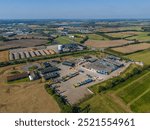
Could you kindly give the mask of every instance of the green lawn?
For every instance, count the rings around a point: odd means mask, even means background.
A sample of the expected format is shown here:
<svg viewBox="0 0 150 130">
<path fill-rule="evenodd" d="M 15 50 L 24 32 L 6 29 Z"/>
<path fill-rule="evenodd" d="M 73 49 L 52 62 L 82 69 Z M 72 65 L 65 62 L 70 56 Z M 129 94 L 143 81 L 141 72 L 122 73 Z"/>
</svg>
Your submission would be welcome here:
<svg viewBox="0 0 150 130">
<path fill-rule="evenodd" d="M 123 88 L 117 95 L 124 100 L 127 104 L 129 103 L 140 95 L 148 89 L 150 88 L 150 81 L 149 83 L 150 79 L 150 72 L 148 71 L 147 73 L 136 79 L 131 82 L 130 82 L 124 86 L 123 87 Z"/>
<path fill-rule="evenodd" d="M 148 92 L 133 104 L 131 105 L 131 109 L 135 112 L 144 112 L 142 113 L 150 112 L 150 91 L 148 91 Z"/>
<path fill-rule="evenodd" d="M 136 61 L 139 61 L 145 63 L 146 65 L 150 65 L 150 50 L 146 50 L 144 51 L 143 51 L 135 53 L 125 56 L 126 57 Z"/>
</svg>

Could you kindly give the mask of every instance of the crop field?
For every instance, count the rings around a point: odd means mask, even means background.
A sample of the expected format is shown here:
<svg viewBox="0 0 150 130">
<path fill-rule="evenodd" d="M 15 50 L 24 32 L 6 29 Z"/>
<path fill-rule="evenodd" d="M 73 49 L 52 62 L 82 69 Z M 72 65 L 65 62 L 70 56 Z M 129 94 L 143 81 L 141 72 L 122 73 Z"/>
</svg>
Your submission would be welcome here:
<svg viewBox="0 0 150 130">
<path fill-rule="evenodd" d="M 131 40 L 135 40 L 133 39 L 140 41 L 138 42 L 143 42 L 150 41 L 150 36 L 149 35 L 150 33 L 148 32 L 142 32 L 136 36 L 130 37 L 126 39 Z"/>
<path fill-rule="evenodd" d="M 126 32 L 122 32 L 114 33 L 105 33 L 108 35 L 115 38 L 124 38 L 132 36 L 135 36 L 141 33 L 139 32 L 138 32 L 134 31 L 136 32 L 130 31 Z"/>
<path fill-rule="evenodd" d="M 142 50 L 144 50 L 150 48 L 150 44 L 146 43 L 140 43 L 142 44 L 138 44 L 130 45 L 122 47 L 112 48 L 112 50 L 123 53 L 124 54 L 126 54 L 136 52 Z"/>
<path fill-rule="evenodd" d="M 149 83 L 150 77 L 150 72 L 148 69 L 140 74 L 133 77 L 118 85 L 114 88 L 103 93 L 95 93 L 95 95 L 93 97 L 86 101 L 82 103 L 81 103 L 80 107 L 83 108 L 89 105 L 89 111 L 90 113 L 95 112 L 97 113 L 102 112 L 130 112 L 150 112 L 150 104 L 149 100 L 150 96 L 150 81 Z"/>
<path fill-rule="evenodd" d="M 111 47 L 120 46 L 128 44 L 133 43 L 133 41 L 122 40 L 118 40 L 106 41 L 92 40 L 89 40 L 85 42 L 85 45 L 92 47 L 100 48 L 104 48 Z"/>
<path fill-rule="evenodd" d="M 10 61 L 9 60 L 8 55 L 8 51 L 0 51 L 0 62 Z"/>
<path fill-rule="evenodd" d="M 108 39 L 102 36 L 95 34 L 89 34 L 85 36 L 89 36 L 87 37 L 91 40 L 103 40 L 101 41 L 105 40 L 109 40 Z"/>
<path fill-rule="evenodd" d="M 81 38 L 76 37 L 74 38 L 70 38 L 67 36 L 61 36 L 56 39 L 55 40 L 61 44 L 65 44 L 74 43 L 72 42 L 81 43 L 79 42 L 83 39 Z"/>
<path fill-rule="evenodd" d="M 33 47 L 42 45 L 46 45 L 48 41 L 47 40 L 33 39 L 23 39 L 21 40 L 16 40 L 5 42 L 0 41 L 0 48 L 1 46 L 0 50 L 2 50 L 12 48 L 18 48 L 29 47 Z"/>
<path fill-rule="evenodd" d="M 131 105 L 131 109 L 135 112 L 142 112 L 142 113 L 146 112 L 150 112 L 150 100 L 149 102 L 150 98 L 150 91 L 149 91 L 144 95 L 139 99 L 140 100 L 135 101 L 135 103 Z"/>
<path fill-rule="evenodd" d="M 139 52 L 133 53 L 135 54 L 130 54 L 126 56 L 124 56 L 133 60 L 142 62 L 146 64 L 146 65 L 150 65 L 150 50 L 144 50 L 146 51 Z"/>
<path fill-rule="evenodd" d="M 12 67 L 8 67 L 0 68 L 0 77 L 4 77 L 0 79 L 0 112 L 13 112 L 11 113 L 18 112 L 20 113 L 25 112 L 29 113 L 32 112 L 39 112 L 43 113 L 48 112 L 60 112 L 60 109 L 58 105 L 51 95 L 49 95 L 46 91 L 44 87 L 44 82 L 43 84 L 40 80 L 36 81 L 32 81 L 25 80 L 21 82 L 13 82 L 10 84 L 9 85 L 6 81 L 6 77 L 8 74 L 9 73 L 13 72 L 14 67 L 15 69 L 15 71 L 20 71 L 20 67 L 18 66 L 10 66 Z"/>
<path fill-rule="evenodd" d="M 68 44 L 73 40 L 68 39 L 70 38 L 66 36 L 62 36 L 55 39 L 57 42 L 58 42 L 62 44 Z"/>
<path fill-rule="evenodd" d="M 140 26 L 133 26 L 129 27 L 120 27 L 116 28 L 118 27 L 114 28 L 103 28 L 98 31 L 105 32 L 107 33 L 108 32 L 123 31 L 131 31 L 129 30 L 133 31 L 132 30 L 138 31 L 142 30 Z"/>
<path fill-rule="evenodd" d="M 126 103 L 128 104 L 133 103 L 131 102 L 143 93 L 148 90 L 150 90 L 150 81 L 149 83 L 150 79 L 150 71 L 146 73 L 137 79 L 126 85 L 120 90 L 122 91 L 119 91 L 117 95 L 122 98 L 125 102 Z"/>
</svg>

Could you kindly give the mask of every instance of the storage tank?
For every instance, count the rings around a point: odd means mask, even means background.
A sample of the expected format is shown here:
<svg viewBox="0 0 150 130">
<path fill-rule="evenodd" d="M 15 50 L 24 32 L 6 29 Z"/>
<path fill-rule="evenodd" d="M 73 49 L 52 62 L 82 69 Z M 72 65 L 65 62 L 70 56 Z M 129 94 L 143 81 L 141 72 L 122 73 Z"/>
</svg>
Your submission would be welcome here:
<svg viewBox="0 0 150 130">
<path fill-rule="evenodd" d="M 58 45 L 58 51 L 62 51 L 62 47 L 64 47 L 62 45 Z"/>
</svg>

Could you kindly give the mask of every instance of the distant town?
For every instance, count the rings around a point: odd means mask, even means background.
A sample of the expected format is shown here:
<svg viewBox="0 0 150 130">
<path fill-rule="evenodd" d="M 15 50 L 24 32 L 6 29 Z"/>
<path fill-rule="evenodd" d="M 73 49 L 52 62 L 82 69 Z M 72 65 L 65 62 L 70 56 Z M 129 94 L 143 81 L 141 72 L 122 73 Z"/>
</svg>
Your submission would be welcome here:
<svg viewBox="0 0 150 130">
<path fill-rule="evenodd" d="M 150 93 L 150 86 L 149 82 L 150 72 L 150 20 L 117 20 L 112 20 L 0 20 L 0 78 L 0 112 L 69 112 L 67 113 L 76 112 L 86 113 L 91 112 L 150 112 L 150 103 L 148 100 Z"/>
</svg>

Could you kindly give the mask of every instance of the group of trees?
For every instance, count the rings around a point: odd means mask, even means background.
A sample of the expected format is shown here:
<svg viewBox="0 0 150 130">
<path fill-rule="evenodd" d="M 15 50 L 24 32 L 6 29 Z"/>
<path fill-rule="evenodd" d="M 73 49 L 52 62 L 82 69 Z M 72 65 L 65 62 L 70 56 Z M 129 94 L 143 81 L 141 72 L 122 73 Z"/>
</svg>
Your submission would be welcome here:
<svg viewBox="0 0 150 130">
<path fill-rule="evenodd" d="M 2 36 L 0 36 L 0 41 L 5 41 L 3 42 L 8 41 L 10 41 L 8 39 Z"/>
<path fill-rule="evenodd" d="M 106 81 L 105 82 L 104 84 L 100 84 L 99 86 L 99 90 L 98 88 L 99 93 L 102 92 L 104 92 L 105 91 L 113 88 L 117 85 L 125 81 L 133 76 L 142 72 L 142 67 L 137 66 L 133 68 L 131 72 L 126 73 L 125 71 L 125 73 L 120 75 L 121 76 L 115 77 Z"/>
<path fill-rule="evenodd" d="M 89 38 L 90 37 L 86 36 L 79 42 L 82 44 L 86 42 Z"/>
</svg>

